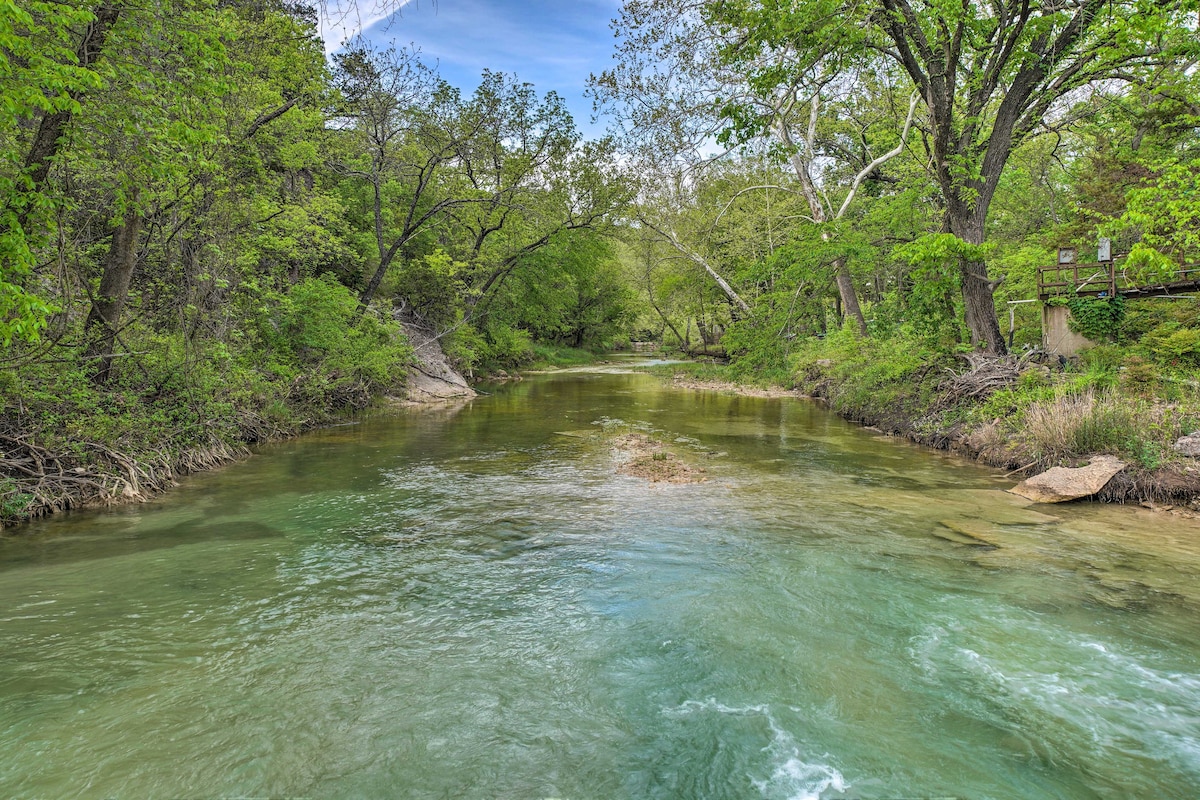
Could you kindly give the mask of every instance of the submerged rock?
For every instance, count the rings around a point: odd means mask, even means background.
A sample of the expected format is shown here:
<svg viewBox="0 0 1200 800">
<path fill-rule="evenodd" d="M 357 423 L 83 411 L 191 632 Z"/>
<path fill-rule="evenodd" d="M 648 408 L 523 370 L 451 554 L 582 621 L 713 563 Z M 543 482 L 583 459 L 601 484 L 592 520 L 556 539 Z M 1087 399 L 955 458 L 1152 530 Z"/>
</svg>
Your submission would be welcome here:
<svg viewBox="0 0 1200 800">
<path fill-rule="evenodd" d="M 941 527 L 934 529 L 933 535 L 944 540 L 977 547 L 986 547 L 995 548 L 999 546 L 990 538 L 995 532 L 994 526 L 982 520 L 974 519 L 946 519 L 938 521 Z"/>
<path fill-rule="evenodd" d="M 673 452 L 666 450 L 662 442 L 640 433 L 630 433 L 619 437 L 613 442 L 614 450 L 622 459 L 616 471 L 620 474 L 643 478 L 653 483 L 687 484 L 702 483 L 707 480 L 706 470 L 692 465 L 682 460 Z"/>
<path fill-rule="evenodd" d="M 1086 467 L 1074 468 L 1056 467 L 1026 480 L 1009 491 L 1038 503 L 1059 503 L 1090 496 L 1100 492 L 1110 480 L 1125 468 L 1125 463 L 1112 456 L 1096 456 Z"/>
</svg>

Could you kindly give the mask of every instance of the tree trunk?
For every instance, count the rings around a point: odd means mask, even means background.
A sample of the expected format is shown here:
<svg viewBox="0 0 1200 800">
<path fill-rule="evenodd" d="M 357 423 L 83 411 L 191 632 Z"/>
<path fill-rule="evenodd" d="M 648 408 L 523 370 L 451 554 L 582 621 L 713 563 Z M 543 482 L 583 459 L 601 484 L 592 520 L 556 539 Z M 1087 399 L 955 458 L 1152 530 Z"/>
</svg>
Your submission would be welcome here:
<svg viewBox="0 0 1200 800">
<path fill-rule="evenodd" d="M 684 338 L 679 332 L 675 325 L 668 318 L 653 298 L 652 292 L 648 289 L 649 300 L 650 304 L 664 324 L 663 330 L 660 334 L 660 338 L 665 339 L 665 329 L 669 327 L 682 345 Z"/>
<path fill-rule="evenodd" d="M 853 317 L 857 324 L 860 335 L 865 338 L 869 335 L 866 322 L 859 303 L 846 260 L 839 258 L 832 264 L 836 270 L 836 281 L 842 303 L 848 316 Z"/>
<path fill-rule="evenodd" d="M 120 317 L 126 302 L 133 272 L 137 262 L 137 245 L 142 226 L 142 217 L 139 211 L 131 209 L 126 212 L 125 221 L 114 231 L 98 293 L 94 300 L 86 322 L 87 338 L 89 342 L 86 357 L 99 360 L 93 375 L 94 382 L 99 385 L 107 384 L 110 374 Z"/>
<path fill-rule="evenodd" d="M 814 97 L 811 102 L 811 116 L 806 155 L 802 155 L 786 123 L 778 119 L 775 124 L 776 133 L 791 151 L 789 158 L 794 171 L 801 184 L 802 192 L 809 206 L 813 222 L 819 225 L 826 223 L 829 218 L 818 192 L 816 184 L 812 177 L 812 157 L 815 141 L 815 128 L 820 98 Z M 839 257 L 832 265 L 835 271 L 839 300 L 839 317 L 842 305 L 856 319 L 859 334 L 867 338 L 868 332 L 846 260 Z M 827 242 L 833 240 L 830 230 L 821 230 L 822 241 Z M 839 219 L 846 207 L 845 203 L 834 219 Z"/>
<path fill-rule="evenodd" d="M 71 110 L 62 110 L 46 114 L 42 117 L 24 163 L 24 168 L 30 178 L 32 194 L 39 192 L 47 180 L 52 161 L 58 150 L 60 139 L 72 117 Z M 105 2 L 95 10 L 96 19 L 90 24 L 77 48 L 76 55 L 79 68 L 88 69 L 98 60 L 110 30 L 120 16 L 121 4 Z M 18 223 L 23 230 L 27 229 L 31 208 L 26 204 L 19 210 Z M 72 99 L 77 99 L 77 93 L 73 92 Z"/>
<path fill-rule="evenodd" d="M 385 244 L 384 237 L 381 179 L 376 173 L 373 177 L 373 215 L 377 249 L 380 261 L 370 280 L 359 296 L 358 317 L 362 316 L 372 300 L 385 275 L 396 250 L 387 248 Z"/>
<path fill-rule="evenodd" d="M 997 355 L 1004 355 L 1008 350 L 996 315 L 993 294 L 999 282 L 989 280 L 986 262 L 964 261 L 960 265 L 961 289 L 964 305 L 964 317 L 973 345 L 984 347 L 987 352 Z M 972 213 L 951 213 L 948 220 L 951 232 L 969 244 L 976 245 L 982 244 L 984 239 L 983 221 L 986 217 L 987 202 L 981 197 Z"/>
<path fill-rule="evenodd" d="M 986 277 L 986 264 L 982 262 L 965 262 L 961 265 L 962 287 L 962 294 L 964 302 L 964 315 L 973 345 L 983 345 L 987 352 L 997 355 L 1005 354 L 1007 349 L 996 315 L 993 296 L 994 286 Z"/>
</svg>

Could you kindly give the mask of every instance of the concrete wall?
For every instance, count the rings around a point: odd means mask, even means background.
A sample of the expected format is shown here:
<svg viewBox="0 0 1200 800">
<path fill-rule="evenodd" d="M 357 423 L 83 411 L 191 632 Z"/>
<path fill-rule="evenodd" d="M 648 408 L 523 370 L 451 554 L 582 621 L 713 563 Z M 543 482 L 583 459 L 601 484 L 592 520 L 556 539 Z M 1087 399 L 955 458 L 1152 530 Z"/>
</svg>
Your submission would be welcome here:
<svg viewBox="0 0 1200 800">
<path fill-rule="evenodd" d="M 1074 356 L 1084 349 L 1095 346 L 1097 343 L 1071 330 L 1069 326 L 1070 312 L 1067 307 L 1042 305 L 1042 346 L 1045 351 L 1066 356 Z"/>
</svg>

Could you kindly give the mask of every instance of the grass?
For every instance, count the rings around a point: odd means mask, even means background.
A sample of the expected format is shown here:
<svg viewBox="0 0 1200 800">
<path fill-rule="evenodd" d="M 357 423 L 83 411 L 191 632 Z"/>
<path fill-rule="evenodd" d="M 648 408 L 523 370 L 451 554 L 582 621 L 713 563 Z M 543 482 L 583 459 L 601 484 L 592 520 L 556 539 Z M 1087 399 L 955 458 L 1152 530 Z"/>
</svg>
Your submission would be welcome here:
<svg viewBox="0 0 1200 800">
<path fill-rule="evenodd" d="M 1062 368 L 1029 364 L 1015 381 L 988 396 L 952 403 L 946 402 L 946 380 L 964 368 L 962 360 L 905 340 L 862 340 L 838 333 L 824 341 L 807 343 L 794 358 L 795 382 L 807 393 L 823 397 L 839 415 L 898 432 L 924 443 L 945 447 L 957 442 L 978 453 L 983 460 L 1006 469 L 1075 465 L 1096 454 L 1112 454 L 1131 465 L 1136 481 L 1153 486 L 1155 476 L 1186 475 L 1195 470 L 1196 462 L 1173 451 L 1174 441 L 1200 428 L 1200 388 L 1184 381 L 1165 381 L 1159 367 L 1148 380 L 1142 361 L 1122 348 L 1111 347 Z"/>
<path fill-rule="evenodd" d="M 532 345 L 533 360 L 526 368 L 536 370 L 578 366 L 594 363 L 602 358 L 605 353 L 598 353 L 590 350 L 556 345 L 536 343 Z"/>
<path fill-rule="evenodd" d="M 1174 442 L 1194 429 L 1200 411 L 1194 402 L 1186 406 L 1176 403 L 1167 404 L 1125 394 L 1115 389 L 1101 391 L 1089 389 L 1078 393 L 1064 393 L 1052 399 L 1035 401 L 1024 408 L 1006 426 L 1010 447 L 1020 455 L 1047 466 L 1066 463 L 1094 454 L 1113 454 L 1145 470 L 1189 465 L 1190 461 L 1176 454 L 1173 449 Z"/>
</svg>

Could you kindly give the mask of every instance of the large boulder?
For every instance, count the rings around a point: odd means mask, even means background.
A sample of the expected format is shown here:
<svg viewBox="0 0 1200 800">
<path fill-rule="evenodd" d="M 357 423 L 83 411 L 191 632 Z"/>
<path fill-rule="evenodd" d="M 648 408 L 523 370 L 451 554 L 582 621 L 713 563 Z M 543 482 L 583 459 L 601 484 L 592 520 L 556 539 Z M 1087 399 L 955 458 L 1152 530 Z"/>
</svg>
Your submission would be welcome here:
<svg viewBox="0 0 1200 800">
<path fill-rule="evenodd" d="M 1059 503 L 1090 496 L 1100 492 L 1111 479 L 1125 468 L 1125 464 L 1114 456 L 1095 456 L 1087 466 L 1076 468 L 1056 467 L 1026 480 L 1009 491 L 1038 503 Z"/>
<path fill-rule="evenodd" d="M 406 384 L 407 401 L 421 403 L 475 397 L 476 393 L 461 375 L 452 368 L 435 335 L 421 326 L 406 318 L 400 318 L 400 322 L 409 341 L 414 350 L 414 363 L 410 366 Z"/>
<path fill-rule="evenodd" d="M 1193 433 L 1177 440 L 1174 445 L 1174 450 L 1182 455 L 1195 458 L 1200 458 L 1200 433 Z"/>
</svg>

